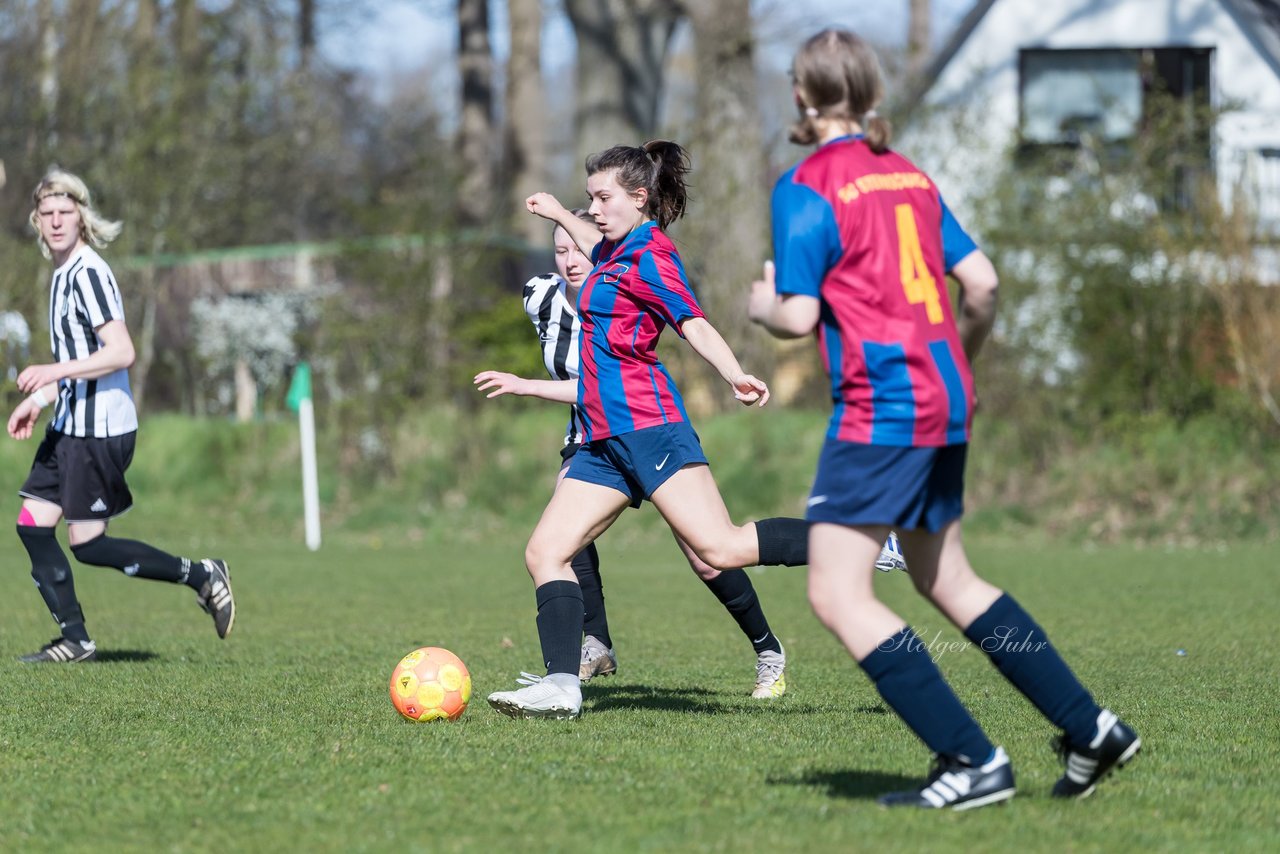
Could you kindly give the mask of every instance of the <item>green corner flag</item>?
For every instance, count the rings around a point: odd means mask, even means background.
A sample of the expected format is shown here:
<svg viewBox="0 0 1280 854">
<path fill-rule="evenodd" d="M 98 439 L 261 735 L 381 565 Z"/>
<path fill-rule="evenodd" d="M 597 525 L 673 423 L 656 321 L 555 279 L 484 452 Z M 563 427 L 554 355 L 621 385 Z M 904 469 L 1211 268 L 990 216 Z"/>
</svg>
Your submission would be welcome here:
<svg viewBox="0 0 1280 854">
<path fill-rule="evenodd" d="M 296 367 L 293 375 L 291 385 L 287 394 L 286 403 L 289 408 L 295 412 L 299 411 L 302 401 L 311 399 L 311 371 L 308 362 L 300 362 Z"/>
</svg>

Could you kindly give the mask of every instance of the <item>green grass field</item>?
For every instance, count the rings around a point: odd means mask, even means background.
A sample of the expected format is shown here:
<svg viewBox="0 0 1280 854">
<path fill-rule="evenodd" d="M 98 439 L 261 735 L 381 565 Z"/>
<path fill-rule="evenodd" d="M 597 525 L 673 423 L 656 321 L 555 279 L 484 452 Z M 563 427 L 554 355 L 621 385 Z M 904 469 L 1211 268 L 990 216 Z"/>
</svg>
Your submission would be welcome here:
<svg viewBox="0 0 1280 854">
<path fill-rule="evenodd" d="M 922 777 L 929 757 L 807 610 L 802 570 L 752 571 L 771 621 L 790 652 L 789 693 L 775 702 L 750 700 L 754 656 L 732 622 L 687 570 L 671 542 L 626 518 L 600 543 L 620 672 L 585 687 L 585 714 L 576 722 L 515 721 L 492 712 L 483 698 L 539 664 L 531 587 L 520 563 L 524 530 L 476 543 L 427 540 L 409 547 L 372 539 L 330 543 L 319 553 L 241 533 L 206 534 L 197 551 L 218 540 L 233 569 L 239 608 L 235 633 L 221 642 L 187 590 L 78 568 L 77 584 L 103 660 L 84 666 L 23 666 L 12 660 L 54 634 L 15 537 L 3 542 L 0 599 L 0 849 L 7 851 L 478 851 L 482 850 L 737 851 L 919 850 L 1273 850 L 1279 827 L 1280 722 L 1272 628 L 1278 602 L 1274 546 L 1250 545 L 1210 551 L 1084 550 L 973 539 L 971 553 L 990 578 L 1009 587 L 1034 612 L 1093 691 L 1141 731 L 1144 753 L 1083 803 L 1060 803 L 1047 796 L 1060 767 L 1047 746 L 1052 731 L 976 652 L 915 597 L 902 574 L 877 578 L 878 589 L 931 641 L 964 700 L 1013 758 L 1021 789 L 1011 805 L 959 815 L 883 811 L 873 797 Z M 389 672 L 402 654 L 420 645 L 448 646 L 468 663 L 476 689 L 472 705 L 457 723 L 414 724 L 400 719 L 387 699 Z M 117 533 L 145 536 L 126 516 Z"/>
</svg>

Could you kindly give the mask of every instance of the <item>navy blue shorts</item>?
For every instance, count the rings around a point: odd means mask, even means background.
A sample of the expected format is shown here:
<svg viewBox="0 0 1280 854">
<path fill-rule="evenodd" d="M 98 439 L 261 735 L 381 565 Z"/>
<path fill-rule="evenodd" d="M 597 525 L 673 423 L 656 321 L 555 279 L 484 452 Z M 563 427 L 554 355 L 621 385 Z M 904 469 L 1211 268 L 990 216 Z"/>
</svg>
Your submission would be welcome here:
<svg viewBox="0 0 1280 854">
<path fill-rule="evenodd" d="M 886 525 L 900 531 L 923 528 L 935 533 L 963 514 L 964 471 L 968 444 L 939 447 L 903 447 L 862 444 L 828 438 L 821 451 L 816 478 L 809 498 L 806 519 L 812 523 L 824 522 L 845 525 Z"/>
<path fill-rule="evenodd" d="M 572 456 L 565 477 L 610 487 L 628 496 L 633 507 L 637 507 L 677 471 L 688 464 L 708 463 L 696 433 L 688 422 L 682 421 L 652 427 L 585 443 Z"/>
</svg>

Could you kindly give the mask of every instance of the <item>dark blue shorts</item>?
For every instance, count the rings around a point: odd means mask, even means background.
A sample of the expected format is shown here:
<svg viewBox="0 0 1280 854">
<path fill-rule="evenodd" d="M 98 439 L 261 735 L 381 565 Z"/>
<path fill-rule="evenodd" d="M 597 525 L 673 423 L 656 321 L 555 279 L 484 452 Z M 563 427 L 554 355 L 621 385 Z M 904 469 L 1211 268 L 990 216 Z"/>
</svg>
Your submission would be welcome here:
<svg viewBox="0 0 1280 854">
<path fill-rule="evenodd" d="M 696 433 L 688 422 L 682 421 L 652 427 L 585 443 L 572 456 L 565 477 L 610 487 L 628 496 L 633 507 L 638 507 L 643 499 L 647 499 L 674 473 L 688 464 L 708 463 Z"/>
<path fill-rule="evenodd" d="M 828 438 L 823 447 L 814 484 L 808 502 L 807 521 L 847 525 L 887 525 L 900 531 L 923 528 L 935 533 L 963 514 L 964 471 L 968 444 L 939 447 L 903 447 L 860 444 Z"/>
</svg>

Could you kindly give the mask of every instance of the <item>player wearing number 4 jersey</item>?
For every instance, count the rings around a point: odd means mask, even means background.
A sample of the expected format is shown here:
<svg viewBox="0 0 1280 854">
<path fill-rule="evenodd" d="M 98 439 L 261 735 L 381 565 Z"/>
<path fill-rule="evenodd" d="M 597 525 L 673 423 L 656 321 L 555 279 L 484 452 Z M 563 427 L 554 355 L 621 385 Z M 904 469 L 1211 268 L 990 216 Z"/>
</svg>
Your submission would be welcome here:
<svg viewBox="0 0 1280 854">
<path fill-rule="evenodd" d="M 775 263 L 752 288 L 749 316 L 783 338 L 815 333 L 829 374 L 834 409 L 809 501 L 810 541 L 809 597 L 816 613 L 859 663 L 888 704 L 935 754 L 934 769 L 920 788 L 882 796 L 881 805 L 967 809 L 1011 799 L 1016 788 L 1009 758 L 986 735 L 948 686 L 920 639 L 874 595 L 870 579 L 879 544 L 890 528 L 897 529 L 913 582 L 1062 733 L 1058 743 L 1067 767 L 1052 794 L 1083 798 L 1110 770 L 1124 765 L 1141 747 L 1137 734 L 1091 698 L 1034 620 L 1011 596 L 978 577 L 969 563 L 960 537 L 964 469 L 974 397 L 971 363 L 993 323 L 997 282 L 993 267 L 951 215 L 932 181 L 903 156 L 888 150 L 889 125 L 872 111 L 883 94 L 878 61 L 866 43 L 848 31 L 823 31 L 804 44 L 793 62 L 794 96 L 800 114 L 791 139 L 818 149 L 779 180 L 772 202 Z M 953 314 L 943 278 L 949 272 L 961 285 L 957 313 Z"/>
</svg>

